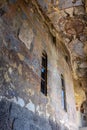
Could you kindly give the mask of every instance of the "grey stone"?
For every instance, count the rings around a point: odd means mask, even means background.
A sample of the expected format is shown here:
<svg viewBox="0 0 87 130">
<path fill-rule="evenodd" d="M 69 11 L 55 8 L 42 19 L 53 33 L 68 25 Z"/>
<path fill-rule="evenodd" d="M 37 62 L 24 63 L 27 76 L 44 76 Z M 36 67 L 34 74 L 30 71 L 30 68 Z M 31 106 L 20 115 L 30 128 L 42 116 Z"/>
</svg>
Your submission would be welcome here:
<svg viewBox="0 0 87 130">
<path fill-rule="evenodd" d="M 57 125 L 59 124 L 53 122 L 52 120 L 48 120 L 35 114 L 36 113 L 31 112 L 25 108 L 23 108 L 16 104 L 8 101 L 6 99 L 2 99 L 0 102 L 0 125 L 0 129 L 7 130 L 63 130 L 59 127 L 62 125 Z M 3 125 L 1 125 L 2 124 L 3 122 Z"/>
</svg>

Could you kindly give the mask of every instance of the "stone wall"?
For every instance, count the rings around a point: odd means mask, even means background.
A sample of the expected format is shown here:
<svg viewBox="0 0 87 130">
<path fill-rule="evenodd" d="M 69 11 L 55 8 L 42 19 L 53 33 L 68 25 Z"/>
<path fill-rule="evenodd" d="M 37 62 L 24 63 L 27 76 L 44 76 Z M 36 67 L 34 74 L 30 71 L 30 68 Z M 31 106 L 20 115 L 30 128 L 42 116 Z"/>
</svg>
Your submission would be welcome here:
<svg viewBox="0 0 87 130">
<path fill-rule="evenodd" d="M 1 1 L 0 4 L 0 61 L 0 129 L 7 130 L 28 130 L 26 129 L 35 130 L 42 130 L 46 129 L 51 130 L 77 130 L 77 127 L 75 123 L 76 118 L 76 114 L 74 98 L 73 84 L 70 67 L 66 61 L 65 57 L 67 53 L 63 51 L 57 38 L 55 44 L 53 38 L 53 37 L 46 24 L 44 20 L 44 17 L 30 1 L 27 5 L 23 0 L 19 1 L 13 0 L 7 1 Z M 43 95 L 40 91 L 41 83 L 41 63 L 42 53 L 44 49 L 47 53 L 48 59 L 47 82 L 47 96 Z M 65 80 L 66 92 L 67 108 L 67 112 L 64 111 L 62 107 L 61 96 L 61 74 L 63 74 Z"/>
<path fill-rule="evenodd" d="M 82 103 L 86 100 L 86 97 L 85 92 L 82 86 L 83 85 L 78 82 L 74 80 L 74 84 L 75 98 L 76 105 L 77 117 L 77 123 L 79 127 L 82 127 L 82 120 L 81 107 Z"/>
</svg>

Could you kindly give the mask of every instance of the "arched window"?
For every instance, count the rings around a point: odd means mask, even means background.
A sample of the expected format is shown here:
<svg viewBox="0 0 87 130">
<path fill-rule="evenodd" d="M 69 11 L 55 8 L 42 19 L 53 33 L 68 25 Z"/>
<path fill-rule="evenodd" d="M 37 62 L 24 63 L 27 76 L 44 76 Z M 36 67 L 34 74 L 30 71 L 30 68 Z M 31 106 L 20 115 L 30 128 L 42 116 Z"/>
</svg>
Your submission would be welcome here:
<svg viewBox="0 0 87 130">
<path fill-rule="evenodd" d="M 44 51 L 43 50 L 42 57 L 42 61 L 41 74 L 41 91 L 46 97 L 47 95 L 47 53 Z"/>
<path fill-rule="evenodd" d="M 66 96 L 65 83 L 64 78 L 62 74 L 61 75 L 61 79 L 62 91 L 62 95 L 61 93 L 62 97 L 62 106 L 65 111 L 67 111 L 66 102 Z"/>
</svg>

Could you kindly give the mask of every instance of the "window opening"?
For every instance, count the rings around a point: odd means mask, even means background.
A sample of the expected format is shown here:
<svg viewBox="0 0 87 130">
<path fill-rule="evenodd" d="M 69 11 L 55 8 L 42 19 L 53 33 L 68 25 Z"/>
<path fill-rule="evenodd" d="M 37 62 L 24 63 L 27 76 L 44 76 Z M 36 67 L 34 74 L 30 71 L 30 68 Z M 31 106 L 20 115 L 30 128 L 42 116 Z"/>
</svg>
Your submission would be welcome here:
<svg viewBox="0 0 87 130">
<path fill-rule="evenodd" d="M 44 51 L 42 54 L 42 62 L 41 75 L 41 91 L 46 97 L 47 95 L 47 53 Z"/>
<path fill-rule="evenodd" d="M 62 90 L 62 106 L 65 111 L 67 111 L 66 102 L 66 96 L 65 83 L 64 78 L 62 74 L 61 73 L 61 78 Z"/>
</svg>

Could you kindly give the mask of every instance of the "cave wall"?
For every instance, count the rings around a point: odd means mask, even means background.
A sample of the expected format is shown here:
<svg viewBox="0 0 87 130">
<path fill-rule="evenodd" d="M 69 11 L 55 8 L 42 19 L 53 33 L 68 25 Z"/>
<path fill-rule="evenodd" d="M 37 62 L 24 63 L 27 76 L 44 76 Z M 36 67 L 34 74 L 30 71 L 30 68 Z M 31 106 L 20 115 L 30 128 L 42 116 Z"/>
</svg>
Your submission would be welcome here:
<svg viewBox="0 0 87 130">
<path fill-rule="evenodd" d="M 26 129 L 34 130 L 46 130 L 44 129 L 53 130 L 77 130 L 77 125 L 75 124 L 76 118 L 76 113 L 74 97 L 73 84 L 72 78 L 71 71 L 67 62 L 66 61 L 65 56 L 60 46 L 56 47 L 56 44 L 60 44 L 58 40 L 54 43 L 53 37 L 43 19 L 37 9 L 32 2 L 27 3 L 22 0 L 11 0 L 7 1 L 0 1 L 0 130 L 28 130 Z M 43 49 L 47 52 L 48 60 L 47 84 L 47 97 L 40 92 L 41 82 L 41 61 Z M 66 90 L 67 112 L 64 111 L 62 107 L 61 96 L 61 74 L 64 75 Z"/>
<path fill-rule="evenodd" d="M 51 22 L 54 26 L 58 34 L 58 36 L 65 45 L 67 48 L 69 52 L 71 62 L 73 77 L 78 82 L 84 83 L 83 87 L 85 87 L 85 91 L 86 91 L 87 85 L 87 50 L 87 1 L 85 0 L 57 0 L 54 2 L 48 2 L 44 0 L 43 1 L 43 2 L 48 4 L 47 8 L 43 7 L 40 1 L 38 0 L 40 5 L 51 21 Z M 54 3 L 56 4 L 53 4 Z"/>
<path fill-rule="evenodd" d="M 82 127 L 81 115 L 80 110 L 81 104 L 84 100 L 85 102 L 85 94 L 87 91 L 87 1 L 85 0 L 51 0 L 53 1 L 46 0 L 48 1 L 42 0 L 43 3 L 44 1 L 44 8 L 42 5 L 43 5 L 40 0 L 38 0 L 38 1 L 41 7 L 42 6 L 43 10 L 47 15 L 56 29 L 58 33 L 58 35 L 57 35 L 67 48 L 69 52 L 71 63 L 73 76 L 74 82 L 76 104 L 77 112 L 77 121 L 79 126 Z M 87 124 L 87 121 L 86 122 Z"/>
<path fill-rule="evenodd" d="M 77 117 L 77 123 L 79 127 L 83 127 L 82 118 L 81 107 L 82 103 L 86 100 L 85 89 L 84 90 L 81 83 L 74 80 L 74 84 L 75 98 L 76 107 Z M 84 85 L 84 84 L 83 83 L 83 85 Z"/>
</svg>

